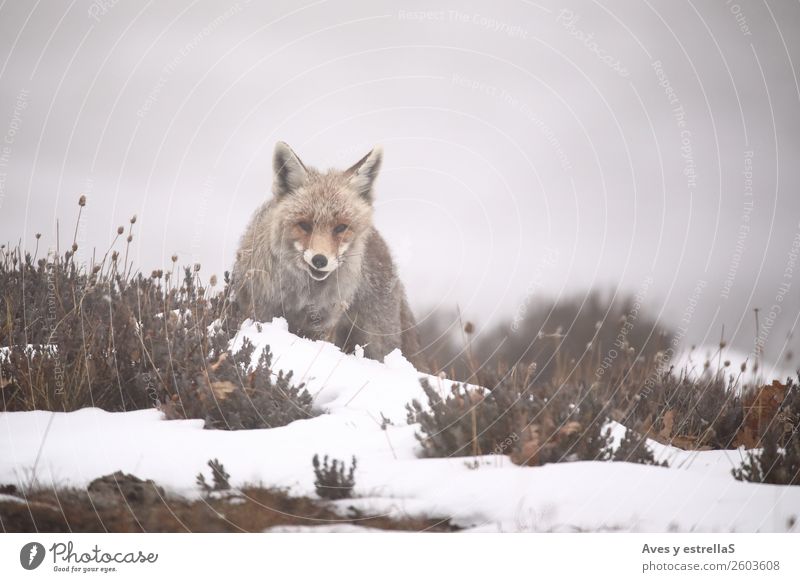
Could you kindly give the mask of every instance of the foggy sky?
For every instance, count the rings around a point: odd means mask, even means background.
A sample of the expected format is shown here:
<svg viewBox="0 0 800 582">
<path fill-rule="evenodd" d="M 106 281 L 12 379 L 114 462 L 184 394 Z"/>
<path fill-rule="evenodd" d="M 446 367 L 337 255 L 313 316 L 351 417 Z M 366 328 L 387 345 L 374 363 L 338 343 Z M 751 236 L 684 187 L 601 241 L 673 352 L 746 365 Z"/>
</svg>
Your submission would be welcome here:
<svg viewBox="0 0 800 582">
<path fill-rule="evenodd" d="M 231 268 L 240 232 L 255 207 L 270 196 L 272 146 L 278 140 L 288 141 L 306 163 L 319 167 L 351 165 L 377 143 L 385 148 L 384 166 L 377 183 L 376 222 L 393 250 L 418 319 L 434 308 L 459 308 L 481 326 L 509 317 L 541 297 L 582 293 L 592 287 L 639 294 L 667 326 L 684 328 L 686 343 L 717 343 L 721 330 L 745 351 L 754 343 L 754 306 L 777 316 L 763 331 L 768 353 L 779 358 L 800 315 L 800 262 L 793 264 L 800 238 L 799 146 L 800 104 L 796 65 L 800 62 L 800 7 L 797 3 L 673 2 L 414 2 L 308 2 L 74 2 L 6 0 L 0 10 L 0 240 L 32 247 L 38 231 L 45 245 L 54 245 L 56 219 L 60 220 L 61 246 L 71 242 L 79 195 L 89 197 L 77 237 L 83 259 L 106 248 L 120 225 L 136 214 L 134 258 L 144 272 L 167 265 L 173 252 L 185 263 L 201 262 L 206 276 Z"/>
</svg>

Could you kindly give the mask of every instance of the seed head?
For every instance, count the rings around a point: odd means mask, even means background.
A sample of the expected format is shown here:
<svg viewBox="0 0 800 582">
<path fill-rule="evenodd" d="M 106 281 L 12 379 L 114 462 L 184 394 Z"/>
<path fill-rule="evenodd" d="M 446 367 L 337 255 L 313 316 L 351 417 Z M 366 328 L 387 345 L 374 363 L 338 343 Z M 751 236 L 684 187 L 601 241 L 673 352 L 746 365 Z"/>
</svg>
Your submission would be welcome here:
<svg viewBox="0 0 800 582">
<path fill-rule="evenodd" d="M 133 215 L 130 219 L 130 224 L 135 224 L 137 220 L 137 216 L 135 215 Z"/>
<path fill-rule="evenodd" d="M 124 228 L 123 226 L 119 226 L 117 230 L 117 234 L 120 235 L 122 235 L 124 232 Z"/>
<path fill-rule="evenodd" d="M 174 254 L 173 254 L 171 258 L 172 262 L 175 263 L 178 261 L 178 255 Z"/>
<path fill-rule="evenodd" d="M 87 200 L 85 195 L 81 195 L 79 199 L 78 203 L 80 207 L 84 207 L 86 204 L 86 202 Z"/>
</svg>

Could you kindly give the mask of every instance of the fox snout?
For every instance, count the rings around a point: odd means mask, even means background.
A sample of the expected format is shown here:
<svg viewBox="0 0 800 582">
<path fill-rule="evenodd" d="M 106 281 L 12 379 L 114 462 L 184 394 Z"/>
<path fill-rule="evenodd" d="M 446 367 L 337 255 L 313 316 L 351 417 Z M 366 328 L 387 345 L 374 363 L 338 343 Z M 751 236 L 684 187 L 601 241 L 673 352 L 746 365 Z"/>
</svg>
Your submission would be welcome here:
<svg viewBox="0 0 800 582">
<path fill-rule="evenodd" d="M 347 243 L 336 236 L 326 236 L 327 229 L 313 229 L 311 233 L 306 233 L 305 240 L 296 241 L 296 245 L 301 252 L 302 259 L 311 277 L 316 280 L 321 281 L 327 278 L 340 265 L 339 254 L 347 248 Z"/>
<path fill-rule="evenodd" d="M 318 269 L 322 269 L 326 267 L 328 262 L 327 257 L 322 254 L 316 254 L 312 256 L 311 263 L 314 267 Z"/>
<path fill-rule="evenodd" d="M 317 249 L 310 247 L 303 252 L 303 259 L 310 268 L 311 276 L 317 280 L 321 280 L 325 278 L 339 266 L 338 258 L 334 252 Z"/>
</svg>

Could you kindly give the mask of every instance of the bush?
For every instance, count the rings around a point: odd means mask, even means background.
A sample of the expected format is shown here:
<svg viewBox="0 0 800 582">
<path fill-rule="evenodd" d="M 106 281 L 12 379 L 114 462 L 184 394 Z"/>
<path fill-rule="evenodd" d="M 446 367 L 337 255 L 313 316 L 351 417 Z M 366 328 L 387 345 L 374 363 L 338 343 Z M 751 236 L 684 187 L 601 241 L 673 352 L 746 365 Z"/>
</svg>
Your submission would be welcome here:
<svg viewBox="0 0 800 582">
<path fill-rule="evenodd" d="M 315 486 L 317 494 L 322 498 L 334 500 L 344 499 L 352 497 L 352 492 L 355 485 L 355 477 L 354 475 L 357 464 L 356 458 L 352 456 L 352 461 L 348 471 L 346 470 L 344 461 L 334 459 L 329 465 L 329 456 L 325 456 L 321 464 L 318 455 L 315 454 L 312 461 L 315 477 Z"/>
<path fill-rule="evenodd" d="M 76 243 L 65 253 L 52 253 L 42 258 L 14 249 L 0 248 L 0 395 L 4 411 L 33 410 L 70 411 L 90 406 L 116 412 L 157 407 L 171 418 L 204 418 L 207 427 L 235 429 L 272 427 L 311 416 L 311 398 L 304 389 L 291 383 L 291 376 L 280 373 L 272 380 L 271 354 L 263 353 L 252 370 L 248 369 L 253 352 L 251 344 L 234 354 L 227 349 L 243 319 L 230 292 L 234 283 L 225 272 L 222 289 L 217 289 L 217 276 L 202 280 L 200 265 L 178 269 L 176 255 L 169 270 L 155 269 L 148 277 L 134 271 L 126 258 L 133 238 L 134 216 L 128 228 L 124 253 L 115 250 L 116 240 L 102 258 L 83 266 L 75 261 Z M 117 239 L 126 233 L 120 226 Z"/>
<path fill-rule="evenodd" d="M 611 455 L 611 429 L 606 427 L 609 419 L 606 406 L 593 393 L 582 386 L 561 387 L 555 388 L 555 393 L 549 397 L 537 422 L 525 428 L 519 446 L 512 455 L 512 460 L 519 464 L 534 465 L 567 461 L 590 460 L 608 460 Z"/>
<path fill-rule="evenodd" d="M 226 491 L 232 489 L 229 482 L 230 476 L 225 470 L 221 462 L 216 458 L 208 461 L 208 465 L 212 472 L 212 483 L 210 486 L 202 472 L 198 473 L 196 480 L 197 485 L 206 493 L 210 493 L 216 491 Z"/>
<path fill-rule="evenodd" d="M 778 447 L 778 431 L 774 429 L 764 441 L 763 449 L 748 452 L 740 468 L 732 470 L 732 474 L 737 480 L 761 483 L 788 485 L 800 485 L 800 439 L 796 435 L 783 447 Z"/>
<path fill-rule="evenodd" d="M 451 393 L 443 399 L 424 377 L 421 384 L 428 400 L 426 409 L 420 402 L 415 400 L 407 406 L 409 424 L 420 423 L 421 434 L 416 434 L 426 456 L 439 457 L 478 455 L 491 453 L 500 444 L 512 438 L 516 430 L 531 418 L 535 408 L 529 401 L 530 395 L 514 391 L 505 386 L 517 386 L 510 383 L 501 385 L 498 389 L 490 391 L 458 384 L 453 385 Z"/>
<path fill-rule="evenodd" d="M 535 367 L 527 367 L 525 374 L 514 368 L 505 374 L 498 372 L 489 390 L 455 384 L 443 399 L 425 378 L 421 381 L 428 401 L 426 406 L 415 400 L 407 406 L 409 423 L 419 423 L 421 432 L 417 434 L 425 456 L 439 457 L 481 455 L 490 453 L 507 454 L 518 464 L 536 465 L 567 460 L 590 460 L 605 459 L 610 456 L 610 431 L 603 428 L 608 419 L 604 408 L 590 392 L 577 385 L 559 386 L 543 383 L 533 388 Z"/>
<path fill-rule="evenodd" d="M 225 347 L 217 346 L 213 348 L 205 362 L 199 363 L 197 375 L 184 381 L 168 403 L 162 407 L 168 418 L 204 418 L 206 428 L 236 430 L 284 426 L 296 420 L 314 416 L 312 409 L 312 398 L 301 384 L 296 386 L 292 384 L 292 372 L 284 374 L 281 370 L 273 382 L 272 355 L 268 350 L 264 350 L 253 368 L 248 368 L 254 351 L 253 345 L 246 339 L 240 351 L 233 355 Z"/>
<path fill-rule="evenodd" d="M 623 462 L 627 462 L 668 467 L 668 464 L 666 460 L 661 463 L 656 462 L 652 450 L 647 446 L 645 437 L 637 434 L 633 431 L 626 429 L 623 438 L 615 451 L 612 457 L 614 461 Z"/>
<path fill-rule="evenodd" d="M 512 371 L 536 365 L 537 371 L 526 391 L 540 398 L 526 401 L 523 416 L 537 420 L 520 423 L 512 418 L 501 418 L 493 408 L 498 396 L 478 391 L 468 395 L 459 386 L 449 398 L 426 389 L 429 413 L 417 404 L 411 403 L 410 420 L 421 424 L 425 454 L 440 456 L 486 453 L 497 442 L 516 459 L 529 459 L 534 451 L 539 461 L 561 457 L 564 450 L 569 458 L 590 458 L 593 453 L 573 451 L 585 442 L 601 459 L 605 445 L 593 446 L 585 437 L 598 434 L 594 426 L 587 431 L 587 418 L 573 425 L 575 411 L 562 407 L 584 403 L 579 409 L 591 408 L 595 416 L 613 419 L 642 437 L 688 450 L 754 447 L 768 436 L 767 429 L 780 414 L 793 419 L 789 424 L 796 427 L 800 418 L 800 405 L 790 405 L 791 400 L 800 402 L 800 396 L 793 381 L 766 386 L 742 380 L 746 371 L 757 371 L 753 362 L 732 362 L 725 360 L 726 341 L 720 340 L 718 351 L 704 359 L 703 368 L 676 370 L 669 360 L 675 346 L 669 335 L 638 307 L 612 302 L 603 305 L 599 293 L 588 294 L 586 305 L 570 300 L 558 305 L 542 304 L 508 329 L 500 325 L 480 334 L 471 323 L 452 322 L 439 314 L 429 319 L 423 335 L 440 338 L 431 344 L 435 361 L 444 359 L 452 377 L 468 378 L 473 384 L 494 387 L 508 368 L 506 361 L 516 361 Z M 464 345 L 458 350 L 452 346 L 452 330 L 462 328 Z M 517 411 L 520 405 L 509 406 L 507 401 L 500 410 Z M 710 358 L 717 360 L 719 371 L 712 372 Z M 550 412 L 542 409 L 542 400 L 549 398 Z M 514 403 L 517 394 L 513 389 L 508 395 Z"/>
</svg>

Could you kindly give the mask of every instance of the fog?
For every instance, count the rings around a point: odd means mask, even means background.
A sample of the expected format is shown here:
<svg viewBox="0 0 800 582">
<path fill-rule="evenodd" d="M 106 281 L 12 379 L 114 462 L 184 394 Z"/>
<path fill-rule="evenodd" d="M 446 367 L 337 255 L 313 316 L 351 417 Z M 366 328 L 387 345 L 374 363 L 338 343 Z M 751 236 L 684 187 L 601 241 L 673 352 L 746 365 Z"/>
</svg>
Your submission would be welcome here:
<svg viewBox="0 0 800 582">
<path fill-rule="evenodd" d="M 716 343 L 722 333 L 740 349 L 751 349 L 756 332 L 753 309 L 760 307 L 766 351 L 776 361 L 799 343 L 789 335 L 800 317 L 800 169 L 800 92 L 795 65 L 800 61 L 800 7 L 797 3 L 589 2 L 411 2 L 310 2 L 72 2 L 7 0 L 0 7 L 0 241 L 32 248 L 41 232 L 40 248 L 55 245 L 57 220 L 63 249 L 72 241 L 80 194 L 89 198 L 76 234 L 82 259 L 107 248 L 120 226 L 137 214 L 132 254 L 143 272 L 167 265 L 175 253 L 182 263 L 201 263 L 203 274 L 221 273 L 232 266 L 239 235 L 255 207 L 270 196 L 272 148 L 277 140 L 287 141 L 308 165 L 348 167 L 377 143 L 384 147 L 384 166 L 377 183 L 376 222 L 392 249 L 419 320 L 435 309 L 459 309 L 480 327 L 511 318 L 538 298 L 581 294 L 592 288 L 640 295 L 647 307 L 689 343 Z"/>
</svg>

